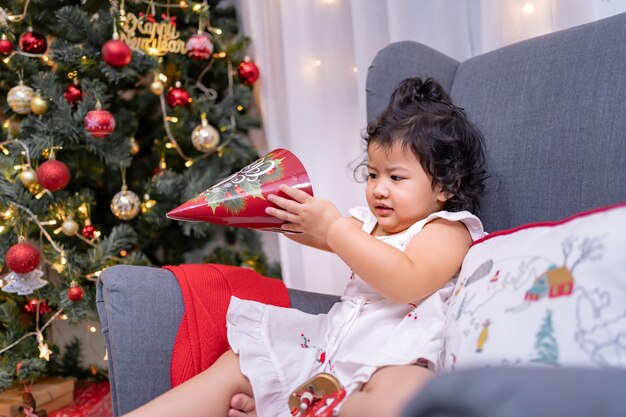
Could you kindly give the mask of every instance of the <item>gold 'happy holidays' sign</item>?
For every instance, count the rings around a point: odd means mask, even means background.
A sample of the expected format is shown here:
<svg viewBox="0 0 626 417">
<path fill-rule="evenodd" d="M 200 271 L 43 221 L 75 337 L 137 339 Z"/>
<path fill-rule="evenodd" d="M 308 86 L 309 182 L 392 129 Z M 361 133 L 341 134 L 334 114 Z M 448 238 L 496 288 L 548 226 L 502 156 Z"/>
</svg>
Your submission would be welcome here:
<svg viewBox="0 0 626 417">
<path fill-rule="evenodd" d="M 175 26 L 168 22 L 160 22 L 160 23 L 142 20 L 132 13 L 127 13 L 125 22 L 120 33 L 120 39 L 124 41 L 130 48 L 140 49 L 146 51 L 149 55 L 163 56 L 169 53 L 176 53 L 187 54 L 185 42 L 179 39 L 180 35 Z"/>
</svg>

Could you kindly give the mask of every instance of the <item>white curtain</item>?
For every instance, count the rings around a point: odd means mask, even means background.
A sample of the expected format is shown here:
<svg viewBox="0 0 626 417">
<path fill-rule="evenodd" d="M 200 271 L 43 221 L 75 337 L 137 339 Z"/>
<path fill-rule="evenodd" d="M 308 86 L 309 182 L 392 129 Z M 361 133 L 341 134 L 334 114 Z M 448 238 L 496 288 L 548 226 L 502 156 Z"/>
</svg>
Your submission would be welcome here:
<svg viewBox="0 0 626 417">
<path fill-rule="evenodd" d="M 353 181 L 351 165 L 362 157 L 361 132 L 366 127 L 365 108 L 365 81 L 367 69 L 378 50 L 393 42 L 404 40 L 419 41 L 460 61 L 515 42 L 596 20 L 626 11 L 626 0 L 233 0 L 240 10 L 244 30 L 253 40 L 251 56 L 260 68 L 261 76 L 256 88 L 257 97 L 263 120 L 266 147 L 263 151 L 282 147 L 293 151 L 308 169 L 316 196 L 333 201 L 344 215 L 350 207 L 364 204 L 363 185 Z M 340 294 L 348 279 L 349 269 L 334 255 L 300 246 L 280 235 L 278 245 L 284 280 L 289 287 L 312 291 Z M 277 236 L 265 236 L 269 247 Z"/>
</svg>

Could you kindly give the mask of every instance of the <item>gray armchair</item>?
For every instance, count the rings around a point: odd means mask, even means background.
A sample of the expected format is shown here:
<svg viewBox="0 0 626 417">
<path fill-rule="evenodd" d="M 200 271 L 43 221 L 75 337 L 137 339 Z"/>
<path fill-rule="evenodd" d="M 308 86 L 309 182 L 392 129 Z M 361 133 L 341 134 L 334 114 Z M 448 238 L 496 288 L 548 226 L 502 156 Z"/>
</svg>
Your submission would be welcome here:
<svg viewBox="0 0 626 417">
<path fill-rule="evenodd" d="M 373 118 L 383 109 L 394 86 L 408 76 L 435 77 L 446 87 L 457 104 L 464 108 L 486 136 L 490 179 L 487 195 L 483 198 L 481 217 L 489 231 L 508 228 L 532 221 L 556 220 L 583 210 L 626 200 L 626 13 L 607 19 L 512 45 L 460 63 L 423 45 L 412 42 L 401 42 L 390 45 L 379 52 L 369 69 L 367 83 L 368 119 Z M 180 290 L 173 275 L 167 270 L 143 267 L 117 266 L 103 272 L 98 283 L 97 305 L 109 353 L 109 372 L 116 416 L 136 408 L 169 388 L 169 367 L 173 344 L 183 310 Z M 310 312 L 326 312 L 337 297 L 290 290 L 293 306 Z M 412 404 L 406 415 L 442 416 L 461 415 L 446 411 L 443 400 L 426 413 Z M 524 389 L 533 387 L 532 378 L 522 378 L 512 390 L 518 390 L 522 399 Z M 456 377 L 452 374 L 436 378 L 426 389 L 435 390 L 451 379 Z M 586 396 L 607 393 L 599 382 L 587 389 Z M 575 376 L 568 374 L 557 380 L 562 384 L 575 380 Z M 581 385 L 572 385 L 573 390 L 583 390 Z M 551 401 L 545 395 L 537 401 Z M 489 389 L 498 390 L 492 383 Z"/>
</svg>

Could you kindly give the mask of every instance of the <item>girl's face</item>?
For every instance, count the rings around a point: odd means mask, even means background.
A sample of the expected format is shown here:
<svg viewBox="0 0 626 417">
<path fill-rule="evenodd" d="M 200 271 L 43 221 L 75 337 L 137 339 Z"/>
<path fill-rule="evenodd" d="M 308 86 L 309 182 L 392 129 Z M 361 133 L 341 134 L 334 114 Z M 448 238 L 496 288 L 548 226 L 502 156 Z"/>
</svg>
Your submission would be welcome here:
<svg viewBox="0 0 626 417">
<path fill-rule="evenodd" d="M 366 192 L 366 198 L 370 209 L 379 222 L 373 233 L 378 236 L 395 234 L 404 231 L 416 222 L 443 208 L 446 199 L 443 192 L 437 187 L 433 189 L 430 176 L 425 172 L 420 163 L 411 151 L 396 143 L 389 149 L 382 149 L 374 144 L 368 147 L 368 176 Z"/>
</svg>

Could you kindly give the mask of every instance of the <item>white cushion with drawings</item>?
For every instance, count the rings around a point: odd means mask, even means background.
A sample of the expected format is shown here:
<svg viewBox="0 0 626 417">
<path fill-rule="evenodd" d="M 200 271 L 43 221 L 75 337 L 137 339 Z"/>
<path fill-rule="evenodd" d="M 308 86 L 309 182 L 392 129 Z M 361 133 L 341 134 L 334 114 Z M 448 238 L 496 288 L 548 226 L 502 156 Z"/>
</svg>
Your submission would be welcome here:
<svg viewBox="0 0 626 417">
<path fill-rule="evenodd" d="M 626 367 L 626 203 L 579 214 L 558 222 L 531 224 L 491 234 L 474 244 L 466 256 L 447 313 L 443 347 L 440 358 L 443 369 L 479 366 L 513 366 L 517 365 Z"/>
</svg>

